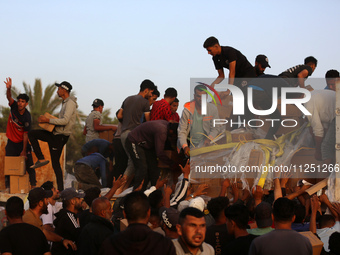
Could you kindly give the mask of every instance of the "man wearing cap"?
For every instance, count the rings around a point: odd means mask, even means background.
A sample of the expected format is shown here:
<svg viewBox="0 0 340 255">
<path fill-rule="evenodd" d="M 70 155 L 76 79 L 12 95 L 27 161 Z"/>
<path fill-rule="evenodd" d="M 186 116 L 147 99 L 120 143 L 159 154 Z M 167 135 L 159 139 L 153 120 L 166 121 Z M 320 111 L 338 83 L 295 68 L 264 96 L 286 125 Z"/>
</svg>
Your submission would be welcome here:
<svg viewBox="0 0 340 255">
<path fill-rule="evenodd" d="M 269 62 L 267 56 L 260 54 L 259 56 L 258 54 L 255 60 L 255 69 L 256 77 L 263 75 L 265 70 L 267 67 L 271 68 L 271 65 L 270 67 Z"/>
<path fill-rule="evenodd" d="M 99 137 L 99 132 L 102 131 L 113 130 L 114 132 L 118 129 L 116 125 L 102 125 L 102 121 L 101 121 L 103 109 L 104 107 L 104 102 L 100 99 L 96 98 L 93 102 L 92 107 L 93 105 L 93 109 L 87 118 L 85 122 L 85 125 L 83 134 L 86 135 L 85 141 L 88 142 L 94 139 L 98 139 Z"/>
<path fill-rule="evenodd" d="M 31 130 L 28 135 L 30 141 L 38 160 L 31 168 L 37 168 L 45 165 L 49 163 L 45 158 L 41 151 L 40 145 L 38 140 L 44 141 L 48 143 L 52 162 L 52 166 L 54 170 L 56 177 L 58 188 L 61 192 L 64 188 L 63 181 L 63 176 L 62 171 L 59 160 L 64 146 L 68 140 L 69 136 L 71 135 L 73 126 L 76 120 L 77 98 L 70 95 L 72 89 L 72 85 L 68 82 L 64 81 L 58 85 L 58 83 L 54 84 L 58 87 L 57 95 L 63 99 L 62 106 L 59 114 L 59 118 L 53 119 L 48 118 L 42 115 L 38 119 L 39 123 L 49 123 L 55 125 L 53 132 L 49 132 L 45 130 Z"/>
<path fill-rule="evenodd" d="M 63 209 L 59 211 L 56 215 L 56 219 L 54 221 L 55 229 L 55 233 L 64 237 L 76 243 L 78 239 L 80 232 L 80 228 L 79 221 L 77 215 L 81 209 L 82 200 L 86 194 L 78 192 L 73 188 L 67 188 L 60 193 L 60 197 L 62 198 L 63 202 Z M 52 248 L 51 251 L 53 255 L 78 254 L 74 251 L 66 248 L 60 243 L 57 242 L 52 244 Z"/>
<path fill-rule="evenodd" d="M 26 159 L 26 170 L 29 174 L 30 184 L 33 189 L 36 185 L 36 177 L 35 170 L 29 167 L 33 164 L 33 160 L 31 152 L 31 147 L 28 142 L 28 132 L 31 128 L 31 114 L 26 108 L 28 104 L 29 98 L 26 94 L 19 94 L 17 97 L 17 101 L 12 98 L 11 87 L 12 89 L 12 81 L 10 77 L 3 82 L 6 84 L 6 94 L 10 108 L 10 112 L 7 125 L 6 131 L 6 135 L 8 139 L 5 149 L 6 152 L 6 156 L 24 156 Z M 6 176 L 5 182 L 7 188 L 9 185 L 9 176 Z"/>
<path fill-rule="evenodd" d="M 29 203 L 29 210 L 26 211 L 23 217 L 23 221 L 36 227 L 40 229 L 45 234 L 47 241 L 58 242 L 61 246 L 68 247 L 72 247 L 68 249 L 76 249 L 75 245 L 71 240 L 66 239 L 54 232 L 43 228 L 43 224 L 40 218 L 42 214 L 47 214 L 48 212 L 47 210 L 48 200 L 54 193 L 50 190 L 45 190 L 40 187 L 32 189 L 29 193 L 28 197 Z"/>
<path fill-rule="evenodd" d="M 161 227 L 165 233 L 165 237 L 166 236 L 172 239 L 177 239 L 179 236 L 177 232 L 176 225 L 178 224 L 179 216 L 180 212 L 172 207 L 168 208 L 163 207 L 163 210 L 162 207 L 160 211 L 161 213 Z"/>
</svg>

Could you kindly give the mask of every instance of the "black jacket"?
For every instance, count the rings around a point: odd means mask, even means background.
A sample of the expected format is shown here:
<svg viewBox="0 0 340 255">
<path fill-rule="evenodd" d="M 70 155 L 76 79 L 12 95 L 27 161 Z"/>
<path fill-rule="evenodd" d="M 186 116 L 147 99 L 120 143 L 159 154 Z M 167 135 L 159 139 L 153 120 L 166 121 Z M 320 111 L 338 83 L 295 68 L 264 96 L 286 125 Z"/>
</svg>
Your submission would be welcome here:
<svg viewBox="0 0 340 255">
<path fill-rule="evenodd" d="M 136 224 L 130 224 L 127 229 L 117 234 L 113 235 L 109 237 L 104 241 L 99 254 L 102 255 L 120 254 L 129 255 L 129 254 L 134 255 L 138 254 L 139 255 L 160 255 L 158 254 L 167 255 L 176 255 L 176 251 L 174 246 L 172 242 L 169 238 L 162 236 L 162 235 L 151 230 L 147 225 L 135 223 Z"/>
<path fill-rule="evenodd" d="M 83 228 L 79 237 L 78 244 L 79 244 L 78 249 L 79 254 L 84 255 L 88 254 L 89 255 L 93 255 L 97 254 L 103 242 L 109 235 L 113 234 L 114 228 L 112 223 L 106 219 L 92 214 L 89 223 Z"/>
<path fill-rule="evenodd" d="M 80 233 L 80 227 L 76 214 L 73 213 L 65 209 L 60 210 L 57 214 L 55 214 L 56 218 L 54 221 L 55 231 L 56 233 L 66 239 L 76 242 Z M 62 243 L 63 242 L 53 242 L 51 251 L 53 255 L 70 255 L 79 254 L 75 251 L 73 251 L 69 246 L 69 249 L 66 249 Z"/>
</svg>

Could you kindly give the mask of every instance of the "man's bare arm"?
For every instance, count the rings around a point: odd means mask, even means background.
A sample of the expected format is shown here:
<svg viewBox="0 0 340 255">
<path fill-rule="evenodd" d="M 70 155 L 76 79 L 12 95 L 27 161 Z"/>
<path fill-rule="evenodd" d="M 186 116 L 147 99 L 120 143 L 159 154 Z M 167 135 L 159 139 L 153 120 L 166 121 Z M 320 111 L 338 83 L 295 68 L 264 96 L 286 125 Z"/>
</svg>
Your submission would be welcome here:
<svg viewBox="0 0 340 255">
<path fill-rule="evenodd" d="M 13 100 L 11 93 L 12 81 L 10 77 L 6 78 L 6 81 L 3 82 L 6 84 L 6 94 L 8 101 L 10 105 L 14 102 L 14 98 Z"/>
<path fill-rule="evenodd" d="M 229 63 L 229 79 L 228 83 L 230 84 L 234 84 L 234 81 L 236 73 L 236 60 Z"/>
<path fill-rule="evenodd" d="M 299 86 L 302 88 L 305 88 L 304 81 L 305 79 L 308 75 L 308 71 L 309 70 L 305 69 L 303 70 L 297 75 L 298 79 Z"/>
<path fill-rule="evenodd" d="M 214 88 L 216 83 L 217 84 L 218 84 L 224 80 L 225 76 L 223 68 L 221 69 L 216 70 L 218 71 L 218 76 L 213 82 L 211 85 L 212 88 Z"/>
</svg>

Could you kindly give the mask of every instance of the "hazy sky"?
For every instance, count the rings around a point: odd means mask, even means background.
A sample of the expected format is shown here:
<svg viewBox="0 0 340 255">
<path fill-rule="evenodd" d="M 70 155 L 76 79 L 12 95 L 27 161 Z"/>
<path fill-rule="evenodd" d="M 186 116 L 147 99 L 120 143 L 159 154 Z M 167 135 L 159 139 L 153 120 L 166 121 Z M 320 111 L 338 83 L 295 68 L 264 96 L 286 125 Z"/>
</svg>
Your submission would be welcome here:
<svg viewBox="0 0 340 255">
<path fill-rule="evenodd" d="M 14 85 L 23 92 L 23 81 L 33 86 L 35 78 L 41 78 L 43 86 L 65 80 L 71 82 L 78 98 L 79 109 L 88 114 L 91 110 L 92 101 L 96 98 L 101 98 L 112 113 L 116 111 L 127 96 L 138 93 L 140 82 L 145 79 L 151 79 L 158 86 L 162 97 L 167 87 L 174 87 L 178 90 L 181 110 L 184 102 L 190 100 L 190 78 L 205 77 L 215 78 L 217 74 L 210 56 L 202 46 L 205 39 L 212 35 L 218 38 L 221 44 L 231 46 L 241 51 L 253 65 L 256 54 L 264 53 L 268 56 L 271 69 L 267 69 L 266 73 L 277 74 L 294 65 L 301 64 L 306 56 L 314 55 L 320 63 L 311 77 L 324 77 L 325 72 L 330 69 L 340 69 L 340 50 L 339 17 L 340 1 L 335 0 L 315 1 L 198 1 L 114 1 L 58 0 L 31 1 L 1 0 L 0 5 L 0 27 L 1 35 L 0 80 L 3 85 L 3 94 L 0 98 L 0 105 L 6 105 L 5 86 L 2 82 L 7 77 L 12 77 Z"/>
</svg>

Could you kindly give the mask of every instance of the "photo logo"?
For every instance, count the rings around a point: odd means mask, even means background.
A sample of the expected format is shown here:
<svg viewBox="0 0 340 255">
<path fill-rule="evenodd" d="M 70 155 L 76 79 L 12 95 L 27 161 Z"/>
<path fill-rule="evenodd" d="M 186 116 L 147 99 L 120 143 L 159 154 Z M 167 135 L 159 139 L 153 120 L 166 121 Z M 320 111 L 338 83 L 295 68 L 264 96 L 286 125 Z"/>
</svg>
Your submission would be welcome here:
<svg viewBox="0 0 340 255">
<path fill-rule="evenodd" d="M 200 82 L 196 82 L 200 85 L 202 85 L 206 87 L 212 91 L 213 91 L 220 103 L 221 106 L 222 104 L 222 102 L 220 97 L 218 93 L 214 88 L 207 84 Z M 215 104 L 216 107 L 217 105 L 216 101 L 214 97 L 208 90 L 200 88 L 202 89 L 199 90 L 202 90 L 206 92 L 211 97 Z M 205 104 L 206 102 L 206 96 L 205 98 Z"/>
<path fill-rule="evenodd" d="M 311 93 L 307 89 L 298 87 L 283 87 L 279 88 L 275 87 L 271 87 L 272 91 L 271 100 L 272 98 L 272 106 L 268 109 L 256 109 L 253 103 L 253 92 L 254 90 L 251 86 L 247 88 L 247 96 L 245 96 L 243 91 L 238 87 L 234 85 L 222 85 L 223 91 L 230 91 L 233 97 L 233 104 L 232 111 L 233 115 L 240 116 L 245 115 L 245 99 L 248 108 L 252 115 L 257 116 L 267 116 L 272 114 L 277 108 L 279 96 L 281 100 L 280 104 L 281 106 L 281 116 L 287 116 L 287 105 L 294 105 L 306 116 L 311 114 L 305 107 L 303 104 L 308 102 L 311 97 Z M 281 121 L 280 119 L 250 119 L 235 123 L 232 123 L 232 120 L 222 119 L 214 119 L 214 125 L 223 125 L 229 123 L 232 125 L 236 124 L 239 126 L 246 126 L 246 124 L 251 127 L 260 127 L 264 125 L 264 121 L 271 122 L 271 126 L 274 126 L 274 122 L 279 121 L 281 122 L 281 126 L 286 127 L 294 127 L 298 125 L 297 121 L 293 119 L 286 119 Z M 200 85 L 204 85 L 207 89 L 200 89 L 208 93 L 201 96 L 201 111 L 202 115 L 207 115 L 207 94 L 211 97 L 216 107 L 217 105 L 214 96 L 208 90 L 208 89 L 212 90 L 222 106 L 223 106 L 222 101 L 217 91 L 209 85 L 201 82 L 196 82 Z M 291 98 L 288 96 L 293 94 L 299 94 L 299 98 Z"/>
</svg>

